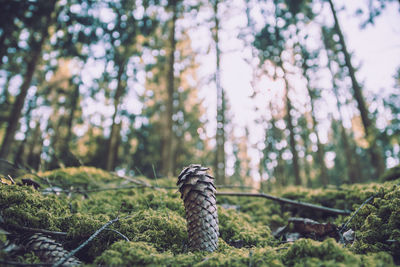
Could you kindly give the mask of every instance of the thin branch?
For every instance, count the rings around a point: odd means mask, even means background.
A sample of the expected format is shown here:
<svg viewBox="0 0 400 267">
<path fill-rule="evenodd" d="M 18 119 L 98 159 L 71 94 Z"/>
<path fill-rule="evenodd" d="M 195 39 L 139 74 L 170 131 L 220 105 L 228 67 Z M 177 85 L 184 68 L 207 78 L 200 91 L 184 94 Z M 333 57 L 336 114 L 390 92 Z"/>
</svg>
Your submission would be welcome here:
<svg viewBox="0 0 400 267">
<path fill-rule="evenodd" d="M 93 234 L 84 242 L 79 246 L 75 249 L 70 252 L 67 256 L 61 259 L 52 266 L 54 267 L 58 267 L 62 265 L 64 263 L 71 257 L 75 255 L 76 253 L 88 244 L 99 234 L 110 225 L 119 220 L 119 216 L 114 219 L 109 221 L 105 224 Z"/>
<path fill-rule="evenodd" d="M 145 182 L 138 179 L 133 178 L 128 176 L 122 175 L 123 176 L 116 174 L 118 173 L 112 172 L 111 173 L 112 175 L 116 177 L 121 178 L 134 183 L 139 185 L 151 187 L 151 185 Z"/>
<path fill-rule="evenodd" d="M 234 185 L 215 185 L 216 188 L 236 188 L 245 189 L 256 190 L 255 188 L 250 186 Z"/>
<path fill-rule="evenodd" d="M 344 210 L 331 208 L 318 205 L 299 201 L 274 196 L 263 193 L 254 193 L 232 192 L 217 192 L 216 195 L 219 196 L 240 196 L 255 197 L 259 197 L 268 199 L 282 203 L 288 204 L 305 208 L 308 208 L 325 212 L 337 215 L 350 215 L 352 211 L 348 210 Z"/>
<path fill-rule="evenodd" d="M 341 228 L 339 231 L 340 235 L 347 227 L 347 226 L 355 216 L 360 210 L 360 209 L 368 203 L 374 198 L 378 195 L 376 194 L 375 194 L 371 196 L 364 201 L 353 214 L 349 219 Z"/>
<path fill-rule="evenodd" d="M 116 230 L 107 228 L 108 229 L 104 229 L 106 230 L 114 232 L 119 235 L 127 241 L 129 242 L 130 241 L 129 238 L 120 232 Z"/>
<path fill-rule="evenodd" d="M 51 266 L 51 264 L 49 263 L 24 263 L 12 261 L 1 260 L 0 258 L 0 264 L 4 264 L 6 266 L 11 266 L 9 265 L 16 266 Z"/>
<path fill-rule="evenodd" d="M 20 226 L 13 225 L 9 227 L 18 230 L 30 232 L 37 233 L 41 233 L 46 234 L 52 236 L 67 236 L 67 232 L 62 232 L 46 230 L 45 229 L 33 228 L 21 226 Z"/>
</svg>

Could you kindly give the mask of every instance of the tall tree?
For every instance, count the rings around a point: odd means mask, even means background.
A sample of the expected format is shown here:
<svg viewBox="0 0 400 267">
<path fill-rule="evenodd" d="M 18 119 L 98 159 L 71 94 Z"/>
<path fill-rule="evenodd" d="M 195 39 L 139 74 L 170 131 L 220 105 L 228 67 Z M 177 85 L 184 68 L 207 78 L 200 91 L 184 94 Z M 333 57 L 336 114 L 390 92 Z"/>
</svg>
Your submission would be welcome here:
<svg viewBox="0 0 400 267">
<path fill-rule="evenodd" d="M 319 165 L 320 173 L 320 180 L 325 187 L 329 183 L 328 174 L 327 168 L 325 162 L 325 150 L 323 145 L 320 139 L 320 134 L 318 131 L 318 123 L 316 117 L 315 105 L 316 97 L 317 92 L 311 88 L 311 83 L 308 71 L 309 72 L 315 66 L 311 66 L 307 63 L 318 58 L 318 53 L 313 54 L 307 51 L 305 47 L 299 44 L 299 48 L 302 60 L 302 67 L 303 75 L 306 80 L 306 87 L 309 99 L 310 99 L 311 112 L 312 124 L 312 131 L 316 134 L 317 150 L 317 161 Z"/>
<path fill-rule="evenodd" d="M 26 69 L 21 87 L 18 95 L 13 105 L 8 121 L 6 132 L 0 150 L 0 158 L 7 158 L 14 140 L 14 136 L 17 130 L 19 123 L 19 118 L 20 118 L 27 94 L 29 88 L 35 71 L 41 55 L 44 44 L 49 35 L 49 28 L 53 25 L 55 17 L 56 0 L 35 3 L 35 14 L 33 15 L 35 23 L 33 27 L 32 31 L 37 30 L 39 34 L 35 34 L 31 31 L 29 45 L 30 50 L 25 59 L 26 65 Z"/>
<path fill-rule="evenodd" d="M 112 79 L 116 84 L 116 88 L 113 95 L 113 103 L 114 111 L 112 117 L 111 129 L 107 144 L 107 152 L 105 166 L 105 170 L 113 170 L 116 165 L 120 140 L 121 114 L 123 113 L 121 109 L 121 104 L 124 96 L 127 92 L 127 82 L 128 78 L 127 71 L 127 66 L 131 57 L 139 53 L 141 44 L 138 40 L 143 39 L 154 31 L 155 22 L 145 14 L 138 20 L 133 13 L 136 7 L 136 2 L 132 0 L 122 0 L 115 2 L 110 2 L 109 7 L 115 15 L 114 27 L 110 27 L 106 24 L 105 31 L 109 39 L 112 48 L 110 52 L 110 56 L 116 75 Z"/>
<path fill-rule="evenodd" d="M 338 80 L 342 80 L 346 74 L 342 72 L 344 70 L 338 67 L 337 73 L 334 72 L 333 63 L 339 60 L 337 57 L 337 51 L 335 47 L 335 42 L 333 41 L 332 30 L 326 27 L 322 27 L 322 33 L 324 46 L 327 53 L 328 59 L 327 65 L 332 79 L 332 89 L 335 96 L 336 104 L 339 115 L 340 130 L 341 142 L 342 150 L 344 151 L 344 155 L 346 159 L 345 162 L 347 173 L 347 179 L 350 183 L 354 183 L 358 181 L 362 181 L 361 173 L 357 169 L 357 156 L 356 152 L 353 147 L 345 128 L 343 122 L 345 116 L 342 105 L 339 95 L 339 86 L 337 82 Z"/>
<path fill-rule="evenodd" d="M 270 61 L 277 66 L 281 73 L 281 78 L 284 82 L 285 88 L 284 86 L 285 93 L 284 93 L 286 112 L 285 118 L 287 130 L 289 131 L 289 145 L 292 156 L 292 167 L 295 185 L 300 185 L 301 183 L 300 167 L 299 158 L 296 141 L 296 135 L 293 115 L 295 111 L 289 94 L 290 88 L 287 66 L 290 62 L 285 61 L 284 52 L 287 47 L 287 40 L 292 34 L 289 30 L 287 23 L 282 24 L 277 22 L 283 20 L 289 13 L 285 5 L 281 5 L 279 1 L 276 1 L 273 13 L 274 25 L 266 25 L 256 37 L 254 44 L 256 48 L 260 50 L 260 57 L 261 62 Z"/>
<path fill-rule="evenodd" d="M 219 0 L 215 0 L 212 2 L 214 11 L 213 18 L 214 22 L 213 33 L 213 37 L 215 46 L 216 60 L 215 82 L 217 93 L 217 115 L 216 144 L 215 167 L 215 176 L 217 184 L 226 184 L 225 171 L 226 167 L 225 150 L 226 135 L 225 130 L 225 111 L 226 107 L 225 98 L 225 93 L 222 87 L 221 82 L 221 71 L 220 66 L 221 54 L 219 34 L 220 30 L 219 5 Z"/>
<path fill-rule="evenodd" d="M 173 116 L 174 112 L 173 107 L 175 87 L 175 82 L 174 84 L 175 77 L 174 73 L 176 45 L 176 22 L 178 18 L 178 8 L 179 0 L 169 0 L 168 3 L 168 7 L 172 13 L 172 17 L 170 22 L 169 35 L 169 51 L 168 62 L 167 85 L 167 103 L 166 105 L 167 121 L 163 143 L 164 147 L 163 152 L 163 160 L 162 164 L 163 173 L 168 176 L 173 176 L 173 148 L 172 144 L 173 140 Z"/>
<path fill-rule="evenodd" d="M 329 5 L 334 19 L 334 27 L 339 37 L 339 42 L 341 46 L 341 50 L 344 56 L 345 64 L 348 69 L 350 78 L 352 83 L 353 95 L 357 103 L 365 133 L 365 135 L 369 143 L 370 147 L 370 151 L 371 163 L 375 169 L 375 173 L 376 177 L 382 174 L 385 168 L 385 163 L 379 148 L 376 141 L 377 134 L 377 130 L 373 122 L 369 116 L 369 112 L 362 93 L 362 89 L 358 82 L 356 78 L 355 70 L 351 62 L 351 58 L 347 48 L 343 33 L 341 29 L 334 5 L 333 4 L 332 0 L 328 0 Z"/>
</svg>

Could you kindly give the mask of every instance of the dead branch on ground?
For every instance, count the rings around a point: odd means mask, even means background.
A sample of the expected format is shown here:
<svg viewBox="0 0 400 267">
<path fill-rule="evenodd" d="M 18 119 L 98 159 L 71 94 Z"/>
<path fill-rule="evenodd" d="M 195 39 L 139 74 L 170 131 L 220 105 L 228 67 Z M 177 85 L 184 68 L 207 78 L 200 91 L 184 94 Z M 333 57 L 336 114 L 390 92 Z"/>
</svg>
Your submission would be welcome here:
<svg viewBox="0 0 400 267">
<path fill-rule="evenodd" d="M 230 196 L 251 197 L 259 197 L 268 199 L 282 203 L 300 207 L 307 208 L 324 212 L 337 215 L 348 215 L 352 214 L 350 210 L 344 210 L 326 207 L 318 205 L 305 202 L 298 201 L 274 196 L 263 193 L 255 193 L 233 192 L 217 192 L 216 195 L 219 196 Z"/>
</svg>

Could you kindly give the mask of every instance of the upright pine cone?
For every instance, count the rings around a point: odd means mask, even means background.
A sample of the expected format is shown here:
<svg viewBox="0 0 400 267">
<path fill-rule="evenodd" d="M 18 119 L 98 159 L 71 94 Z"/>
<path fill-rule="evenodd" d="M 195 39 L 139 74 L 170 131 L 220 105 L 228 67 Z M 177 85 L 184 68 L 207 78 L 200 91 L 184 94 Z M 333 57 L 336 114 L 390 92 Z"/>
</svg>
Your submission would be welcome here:
<svg viewBox="0 0 400 267">
<path fill-rule="evenodd" d="M 36 233 L 24 240 L 24 247 L 26 251 L 33 251 L 40 259 L 42 261 L 46 263 L 55 263 L 57 262 L 69 254 L 69 251 L 65 250 L 62 245 L 49 237 L 40 233 Z M 61 266 L 76 266 L 82 263 L 75 257 L 71 257 Z"/>
<path fill-rule="evenodd" d="M 218 219 L 215 194 L 216 190 L 214 184 L 214 178 L 206 173 L 208 169 L 197 164 L 192 164 L 184 169 L 179 176 L 177 183 L 185 207 L 188 233 L 189 237 L 189 250 L 199 250 L 212 252 L 217 249 L 219 232 Z"/>
</svg>

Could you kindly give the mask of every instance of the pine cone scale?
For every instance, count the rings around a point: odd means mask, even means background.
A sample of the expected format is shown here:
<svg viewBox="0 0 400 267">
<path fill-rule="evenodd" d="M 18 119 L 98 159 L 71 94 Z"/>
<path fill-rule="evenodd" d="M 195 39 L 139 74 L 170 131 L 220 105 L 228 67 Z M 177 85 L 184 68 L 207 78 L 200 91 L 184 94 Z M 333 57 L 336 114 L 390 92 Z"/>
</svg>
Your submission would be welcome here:
<svg viewBox="0 0 400 267">
<path fill-rule="evenodd" d="M 205 168 L 199 165 L 192 164 L 184 169 L 179 176 L 177 184 L 181 193 L 181 198 L 183 199 L 186 213 L 187 225 L 189 240 L 189 248 L 192 250 L 198 250 L 213 251 L 217 249 L 218 239 L 219 233 L 217 212 L 215 195 L 216 189 L 214 185 L 214 178 L 207 174 L 208 168 Z"/>
<path fill-rule="evenodd" d="M 55 263 L 69 254 L 69 252 L 64 249 L 62 245 L 44 234 L 36 233 L 26 239 L 23 243 L 26 250 L 34 252 L 41 260 L 47 263 Z M 78 259 L 74 257 L 70 257 L 62 266 L 76 266 L 82 264 Z"/>
</svg>

